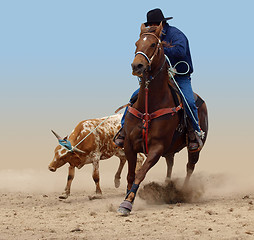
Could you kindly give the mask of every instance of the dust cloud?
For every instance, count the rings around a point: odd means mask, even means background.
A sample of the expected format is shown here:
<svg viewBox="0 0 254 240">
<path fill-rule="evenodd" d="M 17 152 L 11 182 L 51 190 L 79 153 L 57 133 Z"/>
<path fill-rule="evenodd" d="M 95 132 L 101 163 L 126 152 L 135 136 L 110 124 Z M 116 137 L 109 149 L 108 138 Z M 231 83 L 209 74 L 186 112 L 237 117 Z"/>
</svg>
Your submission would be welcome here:
<svg viewBox="0 0 254 240">
<path fill-rule="evenodd" d="M 182 189 L 184 178 L 173 178 L 172 182 L 165 184 L 160 175 L 142 183 L 139 190 L 139 197 L 145 200 L 149 203 L 157 204 L 183 202 L 196 202 L 205 199 L 227 196 L 241 195 L 248 194 L 254 190 L 254 177 L 245 177 L 221 173 L 222 174 L 214 174 L 202 172 L 195 172 L 192 176 L 188 190 L 183 192 Z M 54 174 L 46 169 L 42 170 L 27 169 L 19 170 L 0 170 L 0 192 L 7 192 L 46 193 L 58 192 L 59 193 L 63 192 L 67 181 L 68 169 L 67 165 L 59 169 Z M 77 170 L 71 188 L 71 192 L 84 192 L 84 194 L 91 194 L 95 192 L 95 185 L 92 178 L 92 166 L 88 165 L 79 170 Z M 115 189 L 114 182 L 114 172 L 104 165 L 102 165 L 100 173 L 100 179 L 102 192 L 109 189 Z M 122 176 L 120 189 L 125 193 L 126 185 L 126 175 L 127 171 L 125 166 Z M 160 179 L 158 181 L 153 179 Z"/>
<path fill-rule="evenodd" d="M 141 188 L 139 192 L 139 196 L 149 204 L 165 204 L 163 203 L 169 204 L 184 203 L 182 202 L 188 203 L 198 201 L 203 195 L 205 191 L 205 187 L 201 182 L 189 185 L 188 188 L 183 189 L 182 184 L 180 179 L 175 179 L 175 180 L 167 182 L 163 184 L 152 182 L 145 185 Z"/>
<path fill-rule="evenodd" d="M 242 176 L 233 175 L 227 174 L 215 174 L 197 173 L 192 176 L 189 186 L 185 189 L 183 189 L 183 185 L 184 179 L 176 178 L 169 182 L 154 182 L 154 181 L 144 184 L 139 191 L 139 197 L 144 200 L 149 204 L 163 204 L 188 203 L 199 202 L 208 199 L 213 199 L 217 197 L 231 197 L 235 196 L 240 195 L 244 196 L 253 193 L 254 187 L 254 175 L 251 180 L 251 178 L 242 178 Z"/>
<path fill-rule="evenodd" d="M 67 164 L 60 168 L 55 172 L 50 172 L 47 168 L 47 164 L 45 164 L 45 169 L 10 169 L 0 170 L 0 192 L 13 192 L 36 193 L 49 193 L 58 192 L 59 194 L 63 192 L 67 182 L 68 172 L 68 164 Z M 93 180 L 92 175 L 93 168 L 91 164 L 86 165 L 81 169 L 76 169 L 74 178 L 71 187 L 71 192 L 83 192 L 89 194 L 95 193 L 95 184 Z M 114 175 L 117 171 L 119 160 L 115 158 L 107 161 L 109 162 L 102 161 L 100 165 L 100 185 L 102 190 L 110 188 L 115 189 L 114 182 Z M 123 191 L 125 191 L 126 183 L 126 165 L 122 174 L 121 185 L 123 187 Z"/>
</svg>

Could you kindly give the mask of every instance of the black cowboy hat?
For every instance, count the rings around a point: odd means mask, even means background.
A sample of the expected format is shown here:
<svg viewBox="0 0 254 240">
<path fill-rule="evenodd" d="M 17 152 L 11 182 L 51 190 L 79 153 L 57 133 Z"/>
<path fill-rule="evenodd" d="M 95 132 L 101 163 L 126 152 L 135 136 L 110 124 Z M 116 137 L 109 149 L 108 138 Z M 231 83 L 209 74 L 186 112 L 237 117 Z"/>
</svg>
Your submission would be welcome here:
<svg viewBox="0 0 254 240">
<path fill-rule="evenodd" d="M 169 17 L 165 18 L 161 10 L 162 9 L 157 8 L 152 10 L 151 9 L 148 13 L 147 11 L 147 22 L 143 23 L 147 26 L 148 24 L 155 23 L 160 23 L 161 21 L 165 21 L 173 18 L 174 17 Z"/>
</svg>

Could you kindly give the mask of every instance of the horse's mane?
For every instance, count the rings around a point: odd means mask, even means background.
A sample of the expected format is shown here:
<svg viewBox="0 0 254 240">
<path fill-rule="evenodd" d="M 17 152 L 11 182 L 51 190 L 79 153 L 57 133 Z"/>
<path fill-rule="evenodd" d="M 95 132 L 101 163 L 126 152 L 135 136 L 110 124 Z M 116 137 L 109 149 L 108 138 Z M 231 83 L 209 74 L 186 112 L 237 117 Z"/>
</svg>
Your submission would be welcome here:
<svg viewBox="0 0 254 240">
<path fill-rule="evenodd" d="M 148 26 L 144 28 L 144 30 L 139 34 L 142 35 L 144 33 L 155 33 L 156 29 L 157 31 L 158 26 Z M 162 41 L 163 48 L 164 47 L 170 48 L 173 47 L 172 44 L 165 41 Z"/>
</svg>

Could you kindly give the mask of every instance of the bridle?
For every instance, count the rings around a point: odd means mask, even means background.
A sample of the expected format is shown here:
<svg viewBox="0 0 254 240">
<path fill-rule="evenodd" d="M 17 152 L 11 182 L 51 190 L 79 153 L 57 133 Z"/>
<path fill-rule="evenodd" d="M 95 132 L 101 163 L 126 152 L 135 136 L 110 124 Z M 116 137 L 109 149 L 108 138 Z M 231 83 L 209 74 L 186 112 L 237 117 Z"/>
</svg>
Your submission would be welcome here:
<svg viewBox="0 0 254 240">
<path fill-rule="evenodd" d="M 148 57 L 144 52 L 140 51 L 136 52 L 135 57 L 140 54 L 141 55 L 145 57 L 145 58 L 148 62 L 149 68 L 149 72 L 151 69 L 151 65 L 154 58 L 158 53 L 160 45 L 161 45 L 161 41 L 160 38 L 159 38 L 153 33 L 144 33 L 139 37 L 142 37 L 144 35 L 150 35 L 156 38 L 158 42 L 155 50 L 151 58 Z"/>
</svg>

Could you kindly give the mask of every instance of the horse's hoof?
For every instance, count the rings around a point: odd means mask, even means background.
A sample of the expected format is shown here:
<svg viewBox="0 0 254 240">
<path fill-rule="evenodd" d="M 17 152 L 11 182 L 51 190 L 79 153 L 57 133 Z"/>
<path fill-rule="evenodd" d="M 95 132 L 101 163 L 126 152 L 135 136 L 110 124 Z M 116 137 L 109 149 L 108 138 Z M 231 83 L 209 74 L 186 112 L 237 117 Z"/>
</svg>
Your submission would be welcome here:
<svg viewBox="0 0 254 240">
<path fill-rule="evenodd" d="M 129 216 L 130 214 L 130 210 L 120 207 L 119 207 L 117 211 L 121 216 Z"/>
<path fill-rule="evenodd" d="M 126 200 L 124 200 L 120 205 L 118 209 L 118 213 L 120 213 L 120 215 L 125 216 L 129 216 L 132 209 L 132 203 Z"/>
</svg>

